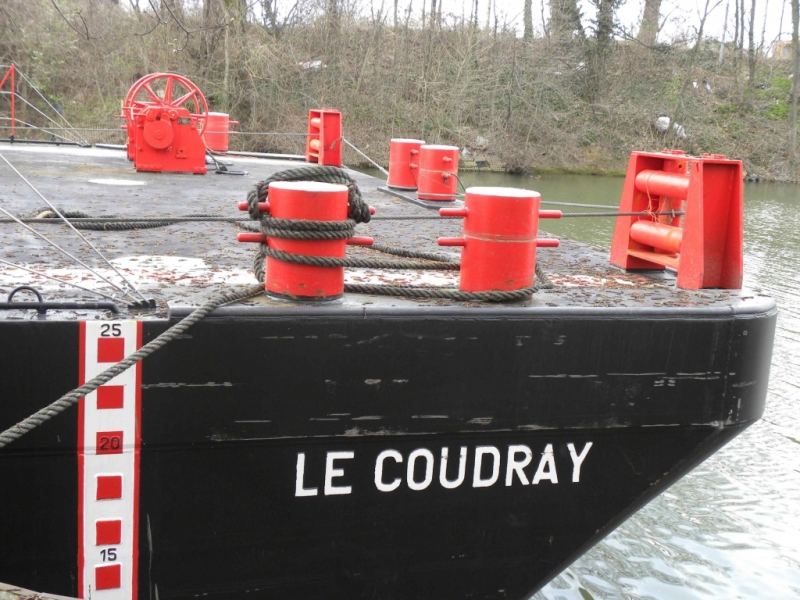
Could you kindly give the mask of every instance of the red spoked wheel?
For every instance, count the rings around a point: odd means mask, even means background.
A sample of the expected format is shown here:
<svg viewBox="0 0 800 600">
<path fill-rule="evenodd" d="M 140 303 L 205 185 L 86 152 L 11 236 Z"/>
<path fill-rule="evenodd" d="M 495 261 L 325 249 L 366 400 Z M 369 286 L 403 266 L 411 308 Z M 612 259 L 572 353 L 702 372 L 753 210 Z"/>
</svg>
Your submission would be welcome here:
<svg viewBox="0 0 800 600">
<path fill-rule="evenodd" d="M 139 111 L 148 106 L 153 105 L 176 108 L 183 107 L 188 109 L 201 136 L 206 127 L 208 107 L 205 97 L 196 85 L 186 77 L 171 73 L 153 73 L 140 78 L 129 90 L 123 103 L 123 111 L 130 127 L 132 127 L 134 118 Z"/>
</svg>

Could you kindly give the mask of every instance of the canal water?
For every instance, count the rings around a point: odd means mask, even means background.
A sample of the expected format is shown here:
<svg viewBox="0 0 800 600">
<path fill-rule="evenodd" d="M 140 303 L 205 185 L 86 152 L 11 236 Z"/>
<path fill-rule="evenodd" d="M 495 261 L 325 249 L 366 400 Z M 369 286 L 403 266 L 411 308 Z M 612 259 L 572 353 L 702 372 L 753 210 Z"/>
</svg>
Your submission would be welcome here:
<svg viewBox="0 0 800 600">
<path fill-rule="evenodd" d="M 764 418 L 629 520 L 538 593 L 534 600 L 645 599 L 779 599 L 800 597 L 800 352 L 800 186 L 758 183 L 745 186 L 745 287 L 764 292 L 776 299 L 780 307 L 766 411 Z M 544 201 L 618 206 L 623 178 L 564 175 L 515 176 L 493 173 L 461 173 L 463 185 L 522 187 L 539 191 Z M 566 218 L 541 224 L 547 231 L 608 249 L 614 225 L 613 218 Z M 588 209 L 543 204 L 543 208 L 584 212 Z"/>
</svg>

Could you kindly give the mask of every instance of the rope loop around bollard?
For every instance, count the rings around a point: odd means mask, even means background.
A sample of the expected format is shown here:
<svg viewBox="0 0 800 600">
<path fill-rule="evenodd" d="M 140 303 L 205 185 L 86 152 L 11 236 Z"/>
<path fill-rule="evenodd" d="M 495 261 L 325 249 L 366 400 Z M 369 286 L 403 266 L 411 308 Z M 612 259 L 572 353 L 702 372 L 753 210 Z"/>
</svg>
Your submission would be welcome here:
<svg viewBox="0 0 800 600">
<path fill-rule="evenodd" d="M 334 167 L 303 167 L 279 172 L 253 186 L 247 196 L 248 209 L 251 219 L 259 222 L 261 233 L 266 237 L 303 240 L 344 239 L 352 237 L 356 224 L 370 221 L 369 207 L 362 198 L 356 182 L 341 169 Z M 348 219 L 344 221 L 323 221 L 292 219 L 279 219 L 259 210 L 259 204 L 268 201 L 269 183 L 280 181 L 314 181 L 345 184 L 349 188 L 348 201 Z M 377 244 L 371 250 L 412 259 L 408 260 L 365 259 L 354 257 L 341 258 L 296 254 L 273 249 L 262 242 L 254 259 L 253 270 L 259 282 L 265 282 L 265 265 L 267 257 L 284 262 L 319 267 L 336 267 L 455 271 L 460 270 L 460 262 L 442 254 L 414 251 Z M 541 269 L 536 266 L 537 283 L 522 289 L 504 291 L 468 292 L 444 287 L 375 285 L 369 284 L 345 284 L 345 291 L 355 293 L 376 294 L 415 298 L 453 299 L 458 301 L 507 302 L 529 299 L 537 290 L 553 288 L 552 284 Z"/>
</svg>

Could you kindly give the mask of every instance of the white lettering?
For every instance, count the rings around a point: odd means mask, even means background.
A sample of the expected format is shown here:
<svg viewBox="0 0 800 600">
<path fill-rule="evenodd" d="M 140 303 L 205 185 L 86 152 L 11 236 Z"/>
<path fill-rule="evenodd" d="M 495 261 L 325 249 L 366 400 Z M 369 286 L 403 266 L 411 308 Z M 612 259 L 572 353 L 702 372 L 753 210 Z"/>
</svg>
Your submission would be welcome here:
<svg viewBox="0 0 800 600">
<path fill-rule="evenodd" d="M 375 485 L 378 490 L 384 492 L 390 492 L 396 490 L 400 485 L 402 480 L 399 477 L 395 479 L 390 483 L 383 483 L 383 466 L 384 462 L 388 457 L 399 463 L 403 463 L 403 456 L 397 450 L 385 450 L 378 455 L 375 467 Z"/>
<path fill-rule="evenodd" d="M 505 483 L 506 486 L 511 486 L 513 481 L 513 476 L 515 472 L 523 485 L 528 485 L 529 483 L 523 469 L 529 465 L 532 460 L 532 451 L 527 445 L 511 445 L 508 450 L 508 454 Z M 520 453 L 524 454 L 522 460 L 518 461 L 515 456 Z"/>
<path fill-rule="evenodd" d="M 473 488 L 488 487 L 494 484 L 499 479 L 500 459 L 500 452 L 495 446 L 477 446 L 475 452 L 475 461 L 473 477 Z M 483 458 L 487 453 L 493 456 L 492 475 L 487 479 L 481 478 L 481 470 Z"/>
<path fill-rule="evenodd" d="M 537 484 L 543 479 L 550 480 L 553 484 L 557 484 L 558 481 L 552 444 L 547 444 L 540 460 L 537 471 L 531 483 L 532 484 Z M 545 471 L 545 467 L 547 467 L 547 471 Z"/>
<path fill-rule="evenodd" d="M 305 455 L 304 453 L 298 453 L 296 469 L 296 489 L 295 496 L 316 496 L 318 493 L 318 488 L 304 488 L 304 481 Z"/>
<path fill-rule="evenodd" d="M 460 447 L 460 452 L 458 468 L 458 475 L 456 480 L 448 480 L 446 475 L 447 469 L 449 451 L 447 447 L 443 447 L 441 451 L 441 457 L 439 478 L 441 486 L 446 489 L 454 489 L 460 486 L 463 482 L 465 478 L 467 451 L 467 447 Z"/>
<path fill-rule="evenodd" d="M 352 486 L 333 486 L 332 479 L 340 477 L 344 474 L 344 469 L 340 469 L 334 468 L 334 460 L 354 459 L 354 452 L 350 451 L 343 451 L 341 452 L 328 452 L 326 459 L 326 467 L 324 493 L 326 496 L 333 495 L 344 495 L 352 493 Z"/>
<path fill-rule="evenodd" d="M 572 482 L 579 482 L 580 478 L 580 472 L 582 463 L 586 457 L 590 448 L 592 447 L 593 443 L 588 441 L 579 455 L 576 454 L 574 444 L 568 443 L 567 445 L 573 464 Z"/>
<path fill-rule="evenodd" d="M 410 489 L 417 491 L 423 490 L 429 486 L 432 481 L 433 476 L 434 458 L 432 453 L 426 449 L 422 448 L 412 451 L 409 456 L 407 471 L 407 482 Z M 414 481 L 414 473 L 416 460 L 422 456 L 426 462 L 426 467 L 424 479 L 420 482 Z"/>
</svg>

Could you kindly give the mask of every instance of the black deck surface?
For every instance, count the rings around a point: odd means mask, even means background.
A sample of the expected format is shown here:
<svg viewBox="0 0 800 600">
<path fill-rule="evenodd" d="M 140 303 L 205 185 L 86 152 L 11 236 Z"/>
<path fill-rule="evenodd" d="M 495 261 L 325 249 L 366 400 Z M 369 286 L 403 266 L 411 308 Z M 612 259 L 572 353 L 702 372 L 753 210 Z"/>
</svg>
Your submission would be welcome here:
<svg viewBox="0 0 800 600">
<path fill-rule="evenodd" d="M 236 209 L 252 185 L 278 171 L 304 165 L 300 162 L 231 157 L 232 169 L 247 170 L 246 176 L 137 173 L 122 151 L 17 145 L 0 148 L 8 160 L 48 199 L 62 210 L 81 210 L 93 216 L 151 217 L 202 214 L 235 217 L 246 216 Z M 190 222 L 157 229 L 116 232 L 84 231 L 84 235 L 149 297 L 157 299 L 159 310 L 140 317 L 164 317 L 167 307 L 195 306 L 218 291 L 255 283 L 251 268 L 256 245 L 236 243 L 237 227 L 228 223 Z M 606 307 L 711 309 L 749 312 L 752 304 L 759 304 L 754 293 L 722 290 L 687 291 L 675 288 L 675 274 L 655 272 L 628 273 L 609 264 L 607 252 L 562 238 L 560 248 L 538 248 L 537 260 L 555 284 L 554 290 L 538 292 L 532 299 L 512 306 L 602 308 Z M 377 242 L 410 249 L 452 253 L 458 250 L 436 246 L 436 237 L 460 235 L 462 219 L 425 219 L 389 220 L 384 217 L 435 217 L 437 213 L 377 190 L 385 182 L 351 170 L 369 204 L 378 210 L 371 223 L 357 226 L 358 234 L 373 236 Z M 113 289 L 15 223 L 2 224 L 5 260 L 110 293 Z M 457 273 L 347 269 L 347 282 L 443 285 L 457 286 Z M 46 205 L 6 164 L 0 162 L 0 206 L 14 215 L 28 214 Z M 18 285 L 31 284 L 42 290 L 47 299 L 96 300 L 95 296 L 55 284 L 0 263 L 0 294 L 4 295 Z M 35 225 L 35 229 L 113 279 L 113 272 L 66 225 Z M 340 306 L 432 306 L 460 304 L 450 300 L 418 300 L 347 294 Z M 0 318 L 35 318 L 34 311 L 3 311 Z M 386 258 L 383 254 L 350 246 L 347 254 Z M 260 297 L 245 303 L 279 307 L 287 304 Z M 82 318 L 80 314 L 64 311 L 63 318 Z M 502 309 L 498 305 L 483 304 L 484 309 Z M 108 180 L 123 181 L 113 186 Z"/>
</svg>

